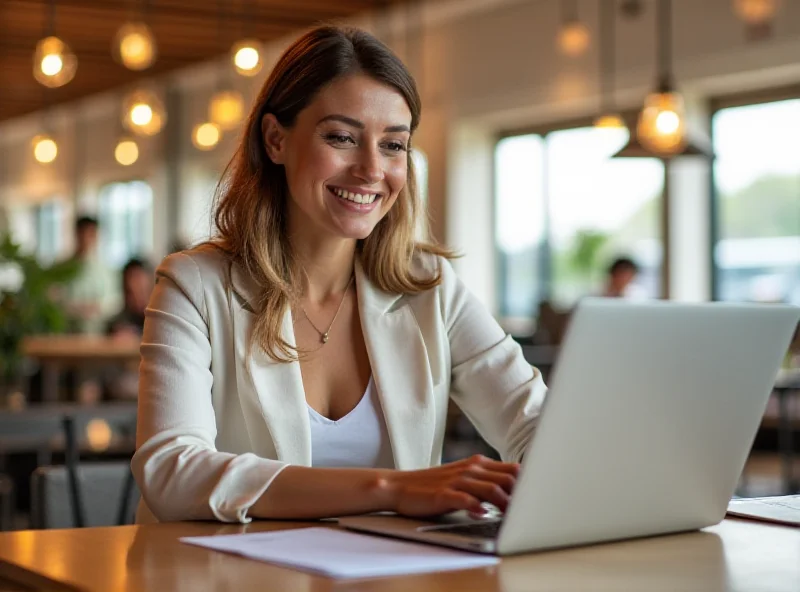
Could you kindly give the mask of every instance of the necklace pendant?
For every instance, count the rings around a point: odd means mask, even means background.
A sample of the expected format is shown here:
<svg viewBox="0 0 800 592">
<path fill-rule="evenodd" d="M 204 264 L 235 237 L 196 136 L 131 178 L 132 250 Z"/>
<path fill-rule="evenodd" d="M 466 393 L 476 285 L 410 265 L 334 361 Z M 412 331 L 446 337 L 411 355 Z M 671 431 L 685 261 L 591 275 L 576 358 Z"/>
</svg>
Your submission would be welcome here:
<svg viewBox="0 0 800 592">
<path fill-rule="evenodd" d="M 329 337 L 327 332 L 321 335 L 321 341 L 324 345 L 325 344 L 328 342 Z"/>
</svg>

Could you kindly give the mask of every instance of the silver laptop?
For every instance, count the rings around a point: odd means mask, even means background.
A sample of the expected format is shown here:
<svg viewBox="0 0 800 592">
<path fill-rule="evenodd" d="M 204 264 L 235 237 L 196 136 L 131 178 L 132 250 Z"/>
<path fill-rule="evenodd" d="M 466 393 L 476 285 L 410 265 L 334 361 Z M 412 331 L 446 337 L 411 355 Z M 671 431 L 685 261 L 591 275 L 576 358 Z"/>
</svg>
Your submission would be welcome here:
<svg viewBox="0 0 800 592">
<path fill-rule="evenodd" d="M 383 515 L 342 518 L 338 522 L 347 528 L 500 555 L 692 530 L 719 523 L 724 516 L 750 450 L 781 363 L 800 316 L 800 307 L 717 303 L 687 304 L 660 301 L 636 303 L 593 298 L 582 300 L 572 318 L 537 429 L 527 451 L 509 508 L 503 518 L 467 520 L 456 514 L 433 523 Z"/>
</svg>

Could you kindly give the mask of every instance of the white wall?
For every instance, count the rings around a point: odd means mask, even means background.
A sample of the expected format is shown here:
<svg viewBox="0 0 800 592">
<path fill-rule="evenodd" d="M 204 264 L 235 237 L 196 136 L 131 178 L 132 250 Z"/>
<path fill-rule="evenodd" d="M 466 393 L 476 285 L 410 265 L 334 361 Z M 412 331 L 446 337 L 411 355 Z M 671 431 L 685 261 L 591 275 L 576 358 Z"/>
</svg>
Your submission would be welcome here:
<svg viewBox="0 0 800 592">
<path fill-rule="evenodd" d="M 437 0 L 424 5 L 420 20 L 424 29 L 409 36 L 405 32 L 407 9 L 400 7 L 388 20 L 366 17 L 357 22 L 371 29 L 377 24 L 402 58 L 419 57 L 411 66 L 417 76 L 423 98 L 423 120 L 415 142 L 429 158 L 429 195 L 433 234 L 466 254 L 457 264 L 468 283 L 488 305 L 493 306 L 492 207 L 491 165 L 494 135 L 503 130 L 594 114 L 598 106 L 597 45 L 597 0 L 581 0 L 580 14 L 595 35 L 589 53 L 578 59 L 567 59 L 554 48 L 560 8 L 558 0 Z M 205 64 L 159 80 L 162 86 L 173 85 L 181 94 L 179 154 L 170 154 L 178 170 L 165 170 L 165 134 L 150 140 L 144 159 L 133 169 L 122 168 L 113 161 L 113 142 L 116 132 L 118 93 L 110 93 L 58 109 L 62 152 L 55 166 L 43 167 L 31 161 L 29 142 L 40 126 L 38 115 L 0 124 L 0 153 L 6 162 L 0 182 L 0 203 L 30 202 L 56 195 L 90 208 L 94 195 L 106 181 L 140 177 L 152 182 L 158 207 L 157 255 L 167 251 L 173 227 L 188 235 L 196 225 L 197 170 L 221 171 L 234 148 L 233 135 L 212 153 L 200 153 L 190 143 L 191 127 L 202 118 L 217 75 L 218 64 Z M 784 2 L 772 39 L 755 44 L 747 42 L 727 0 L 674 0 L 675 70 L 679 85 L 701 105 L 709 96 L 800 82 L 800 2 Z M 707 298 L 708 267 L 686 253 L 707 244 L 707 228 L 700 209 L 707 197 L 707 186 L 682 176 L 678 166 L 671 186 L 683 190 L 672 211 L 691 237 L 674 242 L 676 297 L 691 299 Z M 654 5 L 646 1 L 646 11 L 638 21 L 617 21 L 618 80 L 616 98 L 622 106 L 636 107 L 654 80 Z M 253 80 L 239 79 L 240 87 L 252 98 L 288 39 L 269 47 L 266 69 Z M 88 120 L 83 152 L 76 145 L 76 120 Z M 166 195 L 168 174 L 178 174 L 179 195 Z M 177 200 L 177 221 L 169 218 L 171 200 Z"/>
</svg>

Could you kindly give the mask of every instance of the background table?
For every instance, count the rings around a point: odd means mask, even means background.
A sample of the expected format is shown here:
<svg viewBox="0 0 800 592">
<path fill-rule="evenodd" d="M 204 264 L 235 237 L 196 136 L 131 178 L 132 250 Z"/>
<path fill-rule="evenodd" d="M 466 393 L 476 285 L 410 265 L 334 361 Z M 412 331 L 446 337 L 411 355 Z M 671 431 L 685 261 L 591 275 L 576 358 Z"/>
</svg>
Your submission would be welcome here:
<svg viewBox="0 0 800 592">
<path fill-rule="evenodd" d="M 255 522 L 247 526 L 210 523 L 181 523 L 72 530 L 28 531 L 0 534 L 0 579 L 52 590 L 121 591 L 167 590 L 193 592 L 197 590 L 233 591 L 260 590 L 322 592 L 334 590 L 409 592 L 456 591 L 491 591 L 514 592 L 597 590 L 631 591 L 790 592 L 800 591 L 800 529 L 730 519 L 703 531 L 505 558 L 497 567 L 443 573 L 350 581 L 336 581 L 179 543 L 180 536 L 224 534 L 302 527 L 311 523 Z"/>
</svg>

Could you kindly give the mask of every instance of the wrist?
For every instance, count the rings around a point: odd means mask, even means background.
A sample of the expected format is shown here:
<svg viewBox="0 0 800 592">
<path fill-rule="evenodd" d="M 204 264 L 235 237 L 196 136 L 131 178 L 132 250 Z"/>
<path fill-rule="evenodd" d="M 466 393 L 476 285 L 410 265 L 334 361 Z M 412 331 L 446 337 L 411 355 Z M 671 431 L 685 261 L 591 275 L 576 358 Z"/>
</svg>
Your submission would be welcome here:
<svg viewBox="0 0 800 592">
<path fill-rule="evenodd" d="M 396 470 L 378 470 L 371 487 L 378 511 L 389 511 L 396 512 L 399 505 L 400 487 L 397 478 L 400 472 Z"/>
</svg>

